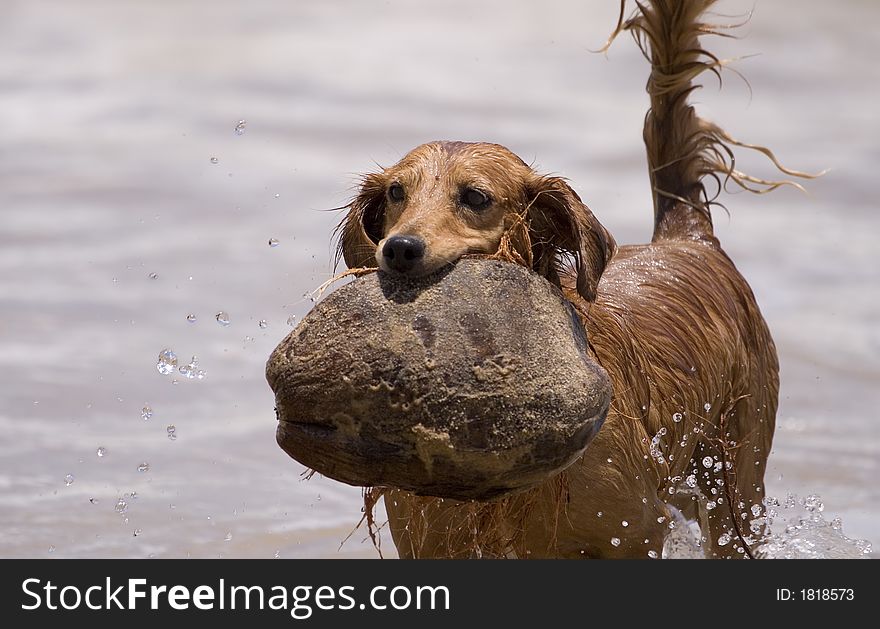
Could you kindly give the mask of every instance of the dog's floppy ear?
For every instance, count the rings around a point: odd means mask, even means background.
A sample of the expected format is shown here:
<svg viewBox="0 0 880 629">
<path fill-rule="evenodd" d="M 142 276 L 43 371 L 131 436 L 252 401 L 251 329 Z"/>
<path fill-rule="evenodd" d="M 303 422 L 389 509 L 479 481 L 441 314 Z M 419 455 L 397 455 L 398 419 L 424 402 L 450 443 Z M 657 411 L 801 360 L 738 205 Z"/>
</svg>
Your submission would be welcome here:
<svg viewBox="0 0 880 629">
<path fill-rule="evenodd" d="M 342 258 L 348 268 L 374 267 L 376 247 L 382 238 L 385 204 L 386 187 L 385 178 L 380 174 L 369 174 L 364 177 L 357 196 L 347 205 L 348 213 L 336 228 L 335 233 L 338 237 L 336 263 Z"/>
<path fill-rule="evenodd" d="M 570 186 L 560 177 L 536 175 L 528 186 L 528 208 L 527 213 L 534 264 L 533 268 L 552 281 L 559 283 L 558 271 L 565 255 L 571 256 L 577 275 L 577 291 L 587 302 L 594 302 L 598 283 L 607 263 L 616 251 L 616 244 L 613 238 L 599 222 Z"/>
</svg>

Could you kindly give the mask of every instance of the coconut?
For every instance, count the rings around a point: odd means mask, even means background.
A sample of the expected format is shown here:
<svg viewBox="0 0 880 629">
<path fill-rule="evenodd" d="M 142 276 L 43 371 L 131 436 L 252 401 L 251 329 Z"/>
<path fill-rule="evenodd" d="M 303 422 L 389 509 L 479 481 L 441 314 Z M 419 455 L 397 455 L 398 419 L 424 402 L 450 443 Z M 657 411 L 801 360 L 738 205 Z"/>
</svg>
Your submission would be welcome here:
<svg viewBox="0 0 880 629">
<path fill-rule="evenodd" d="M 526 489 L 550 478 L 576 460 L 602 425 L 610 404 L 611 388 L 606 372 L 589 356 L 586 335 L 575 310 L 556 287 L 523 266 L 488 259 L 464 259 L 434 275 L 414 279 L 378 272 L 361 277 L 325 297 L 271 353 L 265 374 L 276 398 L 277 442 L 292 458 L 328 477 L 351 485 L 392 487 L 441 498 L 484 500 Z"/>
</svg>

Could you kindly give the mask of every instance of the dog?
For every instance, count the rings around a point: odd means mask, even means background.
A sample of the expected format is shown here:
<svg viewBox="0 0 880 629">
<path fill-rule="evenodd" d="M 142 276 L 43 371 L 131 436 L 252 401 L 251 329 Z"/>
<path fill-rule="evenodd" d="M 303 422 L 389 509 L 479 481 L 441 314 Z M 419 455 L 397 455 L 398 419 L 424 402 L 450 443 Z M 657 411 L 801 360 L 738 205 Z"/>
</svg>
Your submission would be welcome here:
<svg viewBox="0 0 880 629">
<path fill-rule="evenodd" d="M 490 143 L 432 142 L 415 148 L 396 165 L 366 176 L 340 227 L 338 249 L 348 268 L 377 267 L 386 272 L 415 277 L 431 273 L 468 255 L 495 256 L 525 265 L 559 287 L 581 315 L 592 358 L 605 368 L 613 384 L 613 399 L 605 424 L 577 462 L 533 490 L 492 502 L 462 502 L 419 496 L 393 488 L 373 488 L 365 492 L 368 511 L 383 497 L 399 557 L 649 558 L 661 556 L 668 533 L 684 523 L 682 514 L 701 520 L 703 553 L 709 557 L 748 557 L 764 533 L 764 474 L 773 438 L 779 383 L 775 345 L 750 288 L 714 235 L 705 178 L 730 181 L 750 190 L 761 184 L 771 189 L 785 182 L 762 181 L 733 169 L 731 145 L 759 149 L 787 174 L 808 176 L 782 167 L 767 149 L 741 144 L 696 114 L 686 100 L 700 71 L 717 72 L 719 61 L 701 47 L 697 37 L 715 31 L 700 18 L 715 0 L 655 0 L 643 4 L 624 22 L 624 0 L 620 20 L 608 44 L 621 32 L 630 31 L 653 67 L 647 90 L 652 98 L 644 129 L 654 201 L 654 231 L 651 243 L 619 246 L 564 178 L 539 174 L 505 147 Z"/>
</svg>

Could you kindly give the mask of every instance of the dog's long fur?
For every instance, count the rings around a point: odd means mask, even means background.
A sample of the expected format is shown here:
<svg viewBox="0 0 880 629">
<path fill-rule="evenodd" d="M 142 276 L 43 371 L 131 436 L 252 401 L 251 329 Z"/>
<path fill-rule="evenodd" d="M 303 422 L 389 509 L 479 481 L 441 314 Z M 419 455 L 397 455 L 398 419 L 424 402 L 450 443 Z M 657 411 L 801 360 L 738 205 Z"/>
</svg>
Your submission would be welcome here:
<svg viewBox="0 0 880 629">
<path fill-rule="evenodd" d="M 436 142 L 418 147 L 393 167 L 367 177 L 340 228 L 339 251 L 350 268 L 388 263 L 386 245 L 396 234 L 419 239 L 426 251 L 409 273 L 428 272 L 469 253 L 491 254 L 524 264 L 558 285 L 581 313 L 593 356 L 611 376 L 614 395 L 607 421 L 580 460 L 536 489 L 494 502 L 468 503 L 421 497 L 389 487 L 366 490 L 367 509 L 384 496 L 393 538 L 401 557 L 643 557 L 658 556 L 676 515 L 670 505 L 694 516 L 696 496 L 678 491 L 692 475 L 703 495 L 704 548 L 709 557 L 742 557 L 760 537 L 760 526 L 748 526 L 762 507 L 764 473 L 773 435 L 778 393 L 778 364 L 774 344 L 749 287 L 714 237 L 705 177 L 771 189 L 783 183 L 754 178 L 734 169 L 731 145 L 759 149 L 787 174 L 804 175 L 781 167 L 768 149 L 739 144 L 716 126 L 699 118 L 687 101 L 696 77 L 706 70 L 717 72 L 722 63 L 701 47 L 698 37 L 715 31 L 699 18 L 715 0 L 653 0 L 624 22 L 624 0 L 616 33 L 631 31 L 652 65 L 648 89 L 652 102 L 643 129 L 654 196 L 655 229 L 651 244 L 619 247 L 564 180 L 539 175 L 506 149 L 497 145 Z M 473 188 L 492 200 L 480 210 L 461 206 Z"/>
</svg>

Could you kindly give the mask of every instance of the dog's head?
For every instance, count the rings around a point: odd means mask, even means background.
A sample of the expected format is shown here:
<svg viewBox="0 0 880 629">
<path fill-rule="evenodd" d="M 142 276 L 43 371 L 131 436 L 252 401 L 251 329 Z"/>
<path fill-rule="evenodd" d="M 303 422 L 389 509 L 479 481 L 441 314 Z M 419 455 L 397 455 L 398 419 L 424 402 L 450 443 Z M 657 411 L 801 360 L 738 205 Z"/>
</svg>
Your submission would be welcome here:
<svg viewBox="0 0 880 629">
<path fill-rule="evenodd" d="M 349 212 L 338 228 L 338 253 L 350 268 L 377 265 L 386 272 L 417 276 L 431 273 L 467 254 L 487 254 L 504 253 L 506 258 L 525 264 L 559 286 L 559 271 L 567 258 L 574 263 L 577 291 L 585 300 L 594 301 L 598 281 L 615 248 L 614 240 L 562 178 L 537 174 L 517 156 L 500 145 L 486 143 L 434 142 L 416 147 L 397 164 L 378 173 L 365 176 L 358 195 L 348 206 Z"/>
</svg>

